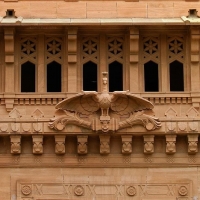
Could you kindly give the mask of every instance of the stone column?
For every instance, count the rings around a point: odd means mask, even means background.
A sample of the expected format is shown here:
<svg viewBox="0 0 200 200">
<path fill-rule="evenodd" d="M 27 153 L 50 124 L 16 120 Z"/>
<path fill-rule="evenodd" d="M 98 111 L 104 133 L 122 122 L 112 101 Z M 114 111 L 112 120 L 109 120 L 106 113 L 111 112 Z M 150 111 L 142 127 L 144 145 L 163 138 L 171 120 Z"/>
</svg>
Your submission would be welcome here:
<svg viewBox="0 0 200 200">
<path fill-rule="evenodd" d="M 14 72 L 15 68 L 14 67 L 14 35 L 15 29 L 13 28 L 5 28 L 4 31 L 5 50 L 5 89 L 5 99 L 6 109 L 7 111 L 11 111 L 13 109 L 14 99 L 15 85 Z"/>
<path fill-rule="evenodd" d="M 138 78 L 139 72 L 138 74 L 139 66 L 139 30 L 135 28 L 131 28 L 130 31 L 130 92 L 138 92 L 139 90 L 139 76 Z"/>
<path fill-rule="evenodd" d="M 192 102 L 194 107 L 199 107 L 200 96 L 196 94 L 199 93 L 200 87 L 200 75 L 199 62 L 200 44 L 200 40 L 199 42 L 200 36 L 200 29 L 198 28 L 191 28 L 191 65 L 190 63 L 191 69 L 191 84 Z"/>
<path fill-rule="evenodd" d="M 77 28 L 71 28 L 69 29 L 68 30 L 68 92 L 77 92 Z"/>
<path fill-rule="evenodd" d="M 47 77 L 45 71 L 45 67 L 44 56 L 46 48 L 45 45 L 44 36 L 43 34 L 39 34 L 38 39 L 38 46 L 37 50 L 38 54 L 37 53 L 38 59 L 37 76 L 37 91 L 40 92 L 45 92 L 47 91 L 46 82 Z"/>
</svg>

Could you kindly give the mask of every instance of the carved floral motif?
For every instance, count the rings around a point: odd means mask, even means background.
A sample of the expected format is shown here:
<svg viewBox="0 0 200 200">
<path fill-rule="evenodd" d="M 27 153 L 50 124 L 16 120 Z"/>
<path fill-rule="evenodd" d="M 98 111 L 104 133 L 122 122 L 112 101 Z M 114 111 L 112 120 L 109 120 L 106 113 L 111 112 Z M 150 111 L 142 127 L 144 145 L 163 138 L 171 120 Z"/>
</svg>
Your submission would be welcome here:
<svg viewBox="0 0 200 200">
<path fill-rule="evenodd" d="M 33 140 L 33 153 L 36 154 L 42 154 L 43 152 L 43 136 L 39 135 L 34 135 L 32 136 Z"/>
<path fill-rule="evenodd" d="M 21 191 L 23 195 L 27 196 L 31 194 L 32 190 L 31 186 L 27 185 L 23 185 L 25 186 L 22 186 Z"/>
<path fill-rule="evenodd" d="M 110 136 L 101 135 L 99 136 L 100 138 L 100 154 L 109 154 L 110 152 Z"/>
<path fill-rule="evenodd" d="M 144 153 L 146 154 L 150 154 L 154 152 L 154 135 L 145 135 L 143 136 L 144 138 Z"/>
<path fill-rule="evenodd" d="M 135 196 L 136 194 L 136 188 L 133 186 L 129 186 L 126 190 L 127 194 L 130 196 Z"/>
<path fill-rule="evenodd" d="M 87 142 L 88 136 L 77 136 L 77 150 L 78 154 L 87 154 Z"/>
<path fill-rule="evenodd" d="M 122 138 L 122 153 L 127 154 L 133 153 L 132 152 L 132 136 L 121 136 Z"/>
<path fill-rule="evenodd" d="M 77 185 L 74 189 L 74 192 L 76 196 L 82 196 L 84 193 L 84 189 L 81 185 Z"/>
<path fill-rule="evenodd" d="M 64 154 L 65 152 L 65 136 L 61 135 L 55 135 L 55 153 L 58 154 Z"/>
<path fill-rule="evenodd" d="M 172 154 L 176 152 L 176 135 L 166 135 L 166 153 L 168 154 Z"/>
<path fill-rule="evenodd" d="M 21 152 L 21 136 L 10 136 L 11 142 L 11 153 L 14 154 L 20 154 Z"/>
<path fill-rule="evenodd" d="M 186 186 L 182 186 L 178 189 L 178 193 L 182 196 L 186 196 L 188 192 L 188 190 Z"/>
<path fill-rule="evenodd" d="M 188 153 L 191 154 L 196 154 L 198 151 L 198 135 L 188 135 Z"/>
</svg>

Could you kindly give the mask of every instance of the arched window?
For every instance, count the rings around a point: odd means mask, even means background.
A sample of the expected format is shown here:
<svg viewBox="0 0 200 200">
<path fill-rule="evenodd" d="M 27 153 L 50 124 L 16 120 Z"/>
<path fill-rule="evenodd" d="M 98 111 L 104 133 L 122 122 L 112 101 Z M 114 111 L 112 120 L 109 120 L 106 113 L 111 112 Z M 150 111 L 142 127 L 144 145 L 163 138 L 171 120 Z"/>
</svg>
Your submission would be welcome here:
<svg viewBox="0 0 200 200">
<path fill-rule="evenodd" d="M 86 91 L 97 91 L 97 64 L 94 63 L 90 61 L 84 64 L 83 65 L 83 90 Z"/>
<path fill-rule="evenodd" d="M 28 61 L 28 62 L 25 63 L 21 65 L 21 92 L 35 92 L 35 64 L 32 63 Z"/>
<path fill-rule="evenodd" d="M 109 90 L 110 92 L 117 91 L 122 91 L 123 89 L 123 65 L 120 63 L 116 61 L 115 61 L 109 64 Z"/>
<path fill-rule="evenodd" d="M 47 66 L 47 92 L 61 92 L 61 64 L 58 63 L 54 61 L 50 63 Z"/>
<path fill-rule="evenodd" d="M 170 91 L 184 91 L 184 76 L 183 67 L 183 63 L 180 62 L 176 60 L 174 62 L 170 63 L 169 67 L 170 69 L 169 68 L 170 78 Z"/>
<path fill-rule="evenodd" d="M 159 90 L 159 86 L 158 69 L 158 64 L 152 61 L 150 61 L 144 64 L 144 77 L 145 91 L 148 92 L 158 92 Z"/>
</svg>

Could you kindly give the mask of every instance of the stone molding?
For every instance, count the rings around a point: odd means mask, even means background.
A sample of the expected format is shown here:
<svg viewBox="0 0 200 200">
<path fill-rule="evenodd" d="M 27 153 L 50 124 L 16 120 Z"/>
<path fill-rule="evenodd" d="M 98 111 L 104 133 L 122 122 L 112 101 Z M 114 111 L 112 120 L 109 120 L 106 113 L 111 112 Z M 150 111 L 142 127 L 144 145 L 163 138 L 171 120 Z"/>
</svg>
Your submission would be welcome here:
<svg viewBox="0 0 200 200">
<path fill-rule="evenodd" d="M 135 168 L 152 167 L 160 168 L 167 167 L 191 167 L 191 166 L 195 167 L 200 166 L 200 155 L 193 155 L 187 154 L 174 156 L 165 154 L 161 155 L 153 154 L 152 155 L 148 154 L 133 154 L 129 155 L 117 154 L 104 154 L 106 155 L 101 154 L 93 155 L 89 154 L 85 155 L 70 154 L 66 155 L 46 154 L 38 155 L 31 154 L 27 155 L 22 153 L 19 155 L 0 155 L 0 168 L 6 168 L 4 167 L 13 168 L 25 168 L 29 167 L 38 168 L 38 167 L 43 168 L 50 168 L 48 167 L 57 168 L 74 168 L 72 167 L 81 168 L 86 168 L 86 167 L 90 168 L 94 167 L 100 168 L 127 167 Z"/>
<path fill-rule="evenodd" d="M 44 176 L 43 178 L 39 178 L 35 179 L 34 177 L 28 179 L 23 177 L 11 177 L 11 193 L 16 195 L 16 200 L 27 199 L 56 199 L 55 195 L 61 198 L 68 198 L 72 199 L 79 198 L 86 198 L 89 200 L 91 200 L 95 198 L 102 199 L 102 194 L 104 198 L 109 196 L 109 199 L 121 198 L 126 199 L 133 198 L 140 199 L 145 196 L 145 199 L 150 199 L 153 194 L 154 199 L 170 199 L 168 200 L 177 199 L 182 200 L 191 199 L 193 194 L 193 190 L 192 181 L 185 181 L 177 179 L 177 178 L 172 181 L 168 182 L 157 183 L 153 182 L 143 183 L 145 182 L 131 181 L 135 178 L 131 176 L 127 177 L 125 175 L 122 181 L 118 177 L 108 176 L 79 176 L 77 182 L 77 176 L 69 176 L 63 181 L 59 181 L 52 178 L 51 179 Z"/>
</svg>

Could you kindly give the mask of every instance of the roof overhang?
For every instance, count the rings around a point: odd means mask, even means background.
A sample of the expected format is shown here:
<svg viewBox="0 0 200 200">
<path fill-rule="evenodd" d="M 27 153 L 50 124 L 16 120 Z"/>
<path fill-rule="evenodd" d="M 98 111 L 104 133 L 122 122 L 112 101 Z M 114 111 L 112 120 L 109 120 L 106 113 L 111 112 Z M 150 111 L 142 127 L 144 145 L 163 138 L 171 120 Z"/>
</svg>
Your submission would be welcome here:
<svg viewBox="0 0 200 200">
<path fill-rule="evenodd" d="M 200 25 L 200 18 L 189 18 L 182 16 L 184 17 L 178 18 L 97 18 L 91 19 L 93 18 L 87 18 L 83 19 L 83 18 L 79 19 L 75 18 L 68 18 L 46 19 L 38 18 L 36 19 L 19 17 L 15 18 L 6 18 L 0 17 L 0 26 L 6 26 L 10 25 L 19 26 L 33 26 L 50 25 L 48 26 L 57 25 L 66 25 L 70 26 L 81 25 L 130 25 L 128 26 L 137 25 Z"/>
</svg>

